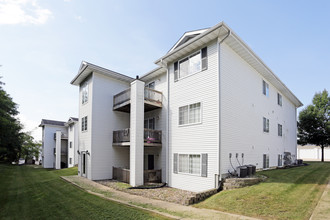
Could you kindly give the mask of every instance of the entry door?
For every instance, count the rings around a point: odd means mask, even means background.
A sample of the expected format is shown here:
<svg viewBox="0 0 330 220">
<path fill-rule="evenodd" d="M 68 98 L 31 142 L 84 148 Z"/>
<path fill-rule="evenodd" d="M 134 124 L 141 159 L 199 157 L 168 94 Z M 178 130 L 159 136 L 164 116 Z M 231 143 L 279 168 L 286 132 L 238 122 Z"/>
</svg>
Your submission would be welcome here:
<svg viewBox="0 0 330 220">
<path fill-rule="evenodd" d="M 87 157 L 86 152 L 82 152 L 81 154 L 82 158 L 81 162 L 82 160 L 81 175 L 84 177 L 86 177 L 87 169 Z"/>
<path fill-rule="evenodd" d="M 144 128 L 146 129 L 150 129 L 154 130 L 155 128 L 155 118 L 148 118 L 150 119 L 145 119 L 144 122 Z"/>
<path fill-rule="evenodd" d="M 154 155 L 148 155 L 148 170 L 154 170 Z"/>
</svg>

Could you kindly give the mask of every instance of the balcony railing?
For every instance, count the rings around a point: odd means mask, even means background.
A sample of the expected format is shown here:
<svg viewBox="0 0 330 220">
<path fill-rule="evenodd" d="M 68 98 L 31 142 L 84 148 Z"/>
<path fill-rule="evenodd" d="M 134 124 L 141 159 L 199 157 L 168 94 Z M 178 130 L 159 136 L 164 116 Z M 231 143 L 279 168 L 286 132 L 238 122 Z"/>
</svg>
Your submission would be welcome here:
<svg viewBox="0 0 330 220">
<path fill-rule="evenodd" d="M 157 144 L 161 144 L 162 136 L 162 131 L 158 130 L 146 129 L 144 129 L 144 142 L 148 144 L 157 143 Z M 113 143 L 119 143 L 130 142 L 130 130 L 128 127 L 127 129 L 121 130 L 113 131 Z"/>
<path fill-rule="evenodd" d="M 156 108 L 162 107 L 162 98 L 163 96 L 161 92 L 145 87 L 144 90 L 144 100 L 146 105 L 147 103 L 147 106 L 145 106 L 145 111 L 152 110 Z M 113 97 L 113 109 L 116 110 L 128 112 L 130 111 L 129 108 L 131 96 L 131 92 L 130 88 L 119 93 Z"/>
<path fill-rule="evenodd" d="M 62 133 L 61 134 L 61 139 L 68 139 L 68 134 Z M 54 140 L 56 140 L 56 133 L 54 133 Z"/>
<path fill-rule="evenodd" d="M 163 103 L 162 102 L 162 93 L 156 90 L 145 87 L 144 92 L 144 100 L 147 101 L 151 102 L 155 102 L 159 104 Z"/>
<path fill-rule="evenodd" d="M 130 182 L 130 169 L 118 167 L 113 167 L 113 179 L 123 182 L 128 183 Z M 160 183 L 161 181 L 161 169 L 159 170 L 144 170 L 144 183 Z"/>
<path fill-rule="evenodd" d="M 131 90 L 129 89 L 131 88 L 127 89 L 119 93 L 113 97 L 113 107 L 118 106 L 130 100 L 131 94 Z"/>
</svg>

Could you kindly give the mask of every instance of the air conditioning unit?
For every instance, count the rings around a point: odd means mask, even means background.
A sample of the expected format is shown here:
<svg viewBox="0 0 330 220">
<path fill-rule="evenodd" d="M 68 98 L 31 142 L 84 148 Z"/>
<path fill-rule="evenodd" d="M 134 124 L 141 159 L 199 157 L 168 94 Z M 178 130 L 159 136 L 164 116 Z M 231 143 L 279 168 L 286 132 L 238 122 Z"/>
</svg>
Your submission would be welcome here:
<svg viewBox="0 0 330 220">
<path fill-rule="evenodd" d="M 241 166 L 237 167 L 237 169 L 238 177 L 243 178 L 247 176 L 247 171 L 248 173 L 247 169 L 249 169 L 245 166 Z"/>
</svg>

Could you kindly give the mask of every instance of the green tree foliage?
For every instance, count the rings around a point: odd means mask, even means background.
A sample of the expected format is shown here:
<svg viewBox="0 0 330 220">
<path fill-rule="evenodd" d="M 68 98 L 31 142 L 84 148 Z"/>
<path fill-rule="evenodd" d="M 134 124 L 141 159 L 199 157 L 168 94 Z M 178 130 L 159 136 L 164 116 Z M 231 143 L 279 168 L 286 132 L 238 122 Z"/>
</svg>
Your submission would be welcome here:
<svg viewBox="0 0 330 220">
<path fill-rule="evenodd" d="M 0 161 L 12 161 L 16 160 L 19 156 L 21 150 L 22 140 L 22 133 L 21 131 L 22 127 L 20 121 L 16 117 L 19 113 L 17 109 L 18 107 L 16 103 L 12 99 L 3 88 L 4 83 L 0 81 Z"/>
<path fill-rule="evenodd" d="M 311 144 L 321 147 L 322 151 L 322 157 L 321 161 L 324 162 L 324 147 L 328 147 L 330 144 L 330 98 L 327 90 L 320 93 L 316 93 L 313 98 L 312 104 L 308 106 L 300 112 L 299 116 L 298 127 L 298 143 L 302 145 Z"/>
<path fill-rule="evenodd" d="M 28 133 L 24 133 L 21 137 L 22 137 L 22 146 L 20 154 L 20 158 L 24 158 L 26 160 L 33 159 L 34 157 L 37 159 L 39 158 L 39 154 L 41 146 L 41 143 L 36 142 L 32 136 Z"/>
</svg>

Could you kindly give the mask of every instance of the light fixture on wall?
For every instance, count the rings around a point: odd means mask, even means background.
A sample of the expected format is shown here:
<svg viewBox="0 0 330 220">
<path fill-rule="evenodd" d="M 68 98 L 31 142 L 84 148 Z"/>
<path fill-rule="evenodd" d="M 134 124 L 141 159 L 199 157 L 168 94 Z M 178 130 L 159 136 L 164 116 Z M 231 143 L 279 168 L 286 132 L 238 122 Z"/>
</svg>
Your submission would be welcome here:
<svg viewBox="0 0 330 220">
<path fill-rule="evenodd" d="M 90 156 L 90 152 L 87 150 L 86 149 L 86 154 Z"/>
<path fill-rule="evenodd" d="M 160 118 L 159 114 L 157 117 L 156 115 L 156 119 L 159 120 Z"/>
<path fill-rule="evenodd" d="M 78 150 L 77 151 L 77 152 L 80 156 L 80 151 Z"/>
</svg>

